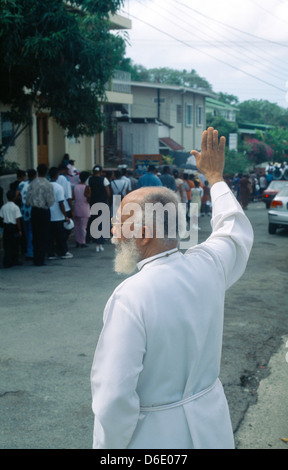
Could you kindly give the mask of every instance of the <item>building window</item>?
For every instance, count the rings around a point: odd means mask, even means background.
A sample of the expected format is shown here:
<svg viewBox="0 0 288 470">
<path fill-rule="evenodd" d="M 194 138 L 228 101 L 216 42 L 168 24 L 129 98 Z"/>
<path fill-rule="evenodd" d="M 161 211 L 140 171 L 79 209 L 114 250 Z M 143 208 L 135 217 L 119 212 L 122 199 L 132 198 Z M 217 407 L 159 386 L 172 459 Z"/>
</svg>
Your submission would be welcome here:
<svg viewBox="0 0 288 470">
<path fill-rule="evenodd" d="M 183 109 L 182 105 L 177 105 L 177 109 L 176 111 L 177 115 L 176 120 L 177 118 L 177 123 L 182 123 L 183 121 Z"/>
<path fill-rule="evenodd" d="M 197 126 L 201 127 L 202 125 L 203 127 L 203 107 L 201 106 L 197 106 Z"/>
<path fill-rule="evenodd" d="M 188 104 L 186 106 L 186 126 L 192 126 L 193 122 L 193 115 L 192 110 L 193 112 L 193 106 Z"/>
<path fill-rule="evenodd" d="M 8 113 L 3 112 L 5 113 L 1 113 L 1 131 L 2 145 L 6 147 L 9 143 L 14 133 L 14 125 L 10 119 L 9 120 Z M 11 145 L 14 145 L 14 141 L 13 141 Z"/>
<path fill-rule="evenodd" d="M 164 104 L 166 101 L 166 99 L 164 98 L 153 98 L 153 103 L 156 104 Z"/>
</svg>

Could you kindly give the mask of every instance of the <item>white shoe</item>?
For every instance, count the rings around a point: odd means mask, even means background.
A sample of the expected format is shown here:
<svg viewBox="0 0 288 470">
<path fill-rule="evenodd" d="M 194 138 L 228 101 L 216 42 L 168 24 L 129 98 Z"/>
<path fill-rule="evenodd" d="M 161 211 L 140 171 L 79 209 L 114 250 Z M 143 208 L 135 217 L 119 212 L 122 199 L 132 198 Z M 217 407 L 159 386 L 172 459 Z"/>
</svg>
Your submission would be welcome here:
<svg viewBox="0 0 288 470">
<path fill-rule="evenodd" d="M 66 259 L 73 258 L 73 254 L 72 254 L 69 252 L 68 251 L 65 255 L 61 256 L 62 259 Z"/>
<path fill-rule="evenodd" d="M 102 251 L 103 253 L 104 249 L 103 245 L 100 245 L 100 251 Z"/>
<path fill-rule="evenodd" d="M 100 251 L 100 247 L 98 246 L 96 246 L 96 252 L 98 253 Z"/>
</svg>

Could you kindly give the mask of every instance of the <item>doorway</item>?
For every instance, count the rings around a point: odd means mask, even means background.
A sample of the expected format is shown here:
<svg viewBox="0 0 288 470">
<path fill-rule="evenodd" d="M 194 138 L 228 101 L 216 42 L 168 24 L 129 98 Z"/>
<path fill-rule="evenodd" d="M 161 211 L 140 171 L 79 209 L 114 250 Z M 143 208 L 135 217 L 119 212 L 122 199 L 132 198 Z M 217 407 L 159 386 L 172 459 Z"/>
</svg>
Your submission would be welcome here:
<svg viewBox="0 0 288 470">
<path fill-rule="evenodd" d="M 37 115 L 37 153 L 38 165 L 41 164 L 45 164 L 48 168 L 49 166 L 48 141 L 48 115 L 46 114 L 41 114 Z"/>
</svg>

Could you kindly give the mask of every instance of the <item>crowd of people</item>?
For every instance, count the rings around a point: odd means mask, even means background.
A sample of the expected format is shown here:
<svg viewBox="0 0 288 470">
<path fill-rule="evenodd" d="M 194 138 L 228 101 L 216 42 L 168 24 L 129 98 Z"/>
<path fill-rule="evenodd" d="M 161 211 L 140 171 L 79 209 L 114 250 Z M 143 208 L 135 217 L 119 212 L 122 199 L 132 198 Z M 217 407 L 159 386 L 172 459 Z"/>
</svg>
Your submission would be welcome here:
<svg viewBox="0 0 288 470">
<path fill-rule="evenodd" d="M 121 167 L 113 171 L 103 172 L 102 167 L 96 164 L 91 173 L 87 171 L 79 172 L 70 158 L 66 153 L 59 167 L 48 168 L 41 163 L 36 169 L 18 170 L 16 179 L 11 185 L 6 195 L 7 203 L 1 202 L 0 219 L 3 228 L 2 245 L 4 251 L 3 266 L 6 268 L 21 264 L 23 259 L 30 260 L 37 266 L 42 266 L 47 260 L 66 259 L 72 258 L 73 254 L 68 249 L 68 240 L 73 230 L 76 248 L 85 248 L 94 241 L 96 253 L 104 251 L 105 238 L 92 239 L 90 228 L 97 215 L 91 215 L 91 207 L 96 203 L 106 203 L 110 208 L 111 216 L 113 216 L 113 196 L 125 197 L 129 192 L 147 186 L 164 186 L 176 192 L 179 202 L 186 204 L 186 218 L 200 231 L 197 218 L 211 215 L 211 201 L 209 184 L 201 174 L 190 170 L 182 172 L 167 165 L 160 168 L 150 165 L 142 176 L 136 178 L 131 170 Z M 248 175 L 226 175 L 225 180 L 236 196 L 243 209 L 247 209 L 249 202 L 260 195 L 269 183 L 267 176 Z M 191 204 L 196 205 L 193 214 L 193 221 L 191 214 Z"/>
<path fill-rule="evenodd" d="M 273 178 L 269 172 L 269 174 L 264 172 L 258 173 L 253 171 L 249 173 L 238 173 L 230 175 L 225 175 L 225 180 L 244 210 L 247 210 L 250 202 L 256 201 L 260 199 L 263 192 L 271 182 Z"/>
</svg>

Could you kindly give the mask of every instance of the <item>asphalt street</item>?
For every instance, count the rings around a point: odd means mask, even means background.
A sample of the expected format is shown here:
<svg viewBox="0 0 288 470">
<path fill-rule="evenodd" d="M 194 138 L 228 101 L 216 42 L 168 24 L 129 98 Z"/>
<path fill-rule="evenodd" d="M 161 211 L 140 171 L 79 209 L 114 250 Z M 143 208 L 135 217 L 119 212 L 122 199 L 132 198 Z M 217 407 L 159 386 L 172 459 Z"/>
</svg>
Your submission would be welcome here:
<svg viewBox="0 0 288 470">
<path fill-rule="evenodd" d="M 123 278 L 113 272 L 114 247 L 108 242 L 103 253 L 96 253 L 94 243 L 83 249 L 76 249 L 71 236 L 69 249 L 74 255 L 73 259 L 48 261 L 46 266 L 34 267 L 31 262 L 25 261 L 23 266 L 0 270 L 0 290 L 1 294 L 0 315 L 1 326 L 0 331 L 0 449 L 91 449 L 92 443 L 93 416 L 91 408 L 90 371 L 96 344 L 101 330 L 103 309 L 109 296 Z M 286 357 L 288 350 L 287 278 L 288 231 L 282 231 L 275 235 L 268 235 L 267 212 L 261 201 L 250 204 L 247 213 L 255 230 L 255 242 L 245 274 L 227 293 L 225 308 L 225 317 L 221 377 L 228 398 L 237 448 L 242 449 L 259 448 L 288 449 L 288 444 L 280 439 L 288 437 L 288 402 L 287 398 L 288 376 L 288 363 Z M 200 219 L 199 241 L 204 240 L 211 232 L 209 216 Z"/>
</svg>

